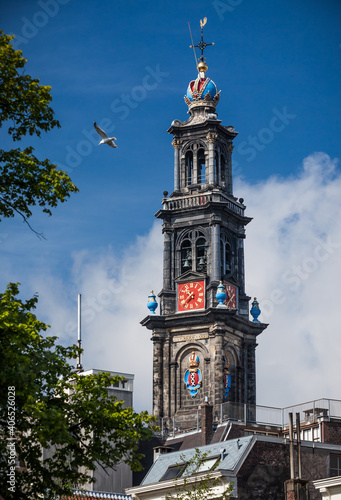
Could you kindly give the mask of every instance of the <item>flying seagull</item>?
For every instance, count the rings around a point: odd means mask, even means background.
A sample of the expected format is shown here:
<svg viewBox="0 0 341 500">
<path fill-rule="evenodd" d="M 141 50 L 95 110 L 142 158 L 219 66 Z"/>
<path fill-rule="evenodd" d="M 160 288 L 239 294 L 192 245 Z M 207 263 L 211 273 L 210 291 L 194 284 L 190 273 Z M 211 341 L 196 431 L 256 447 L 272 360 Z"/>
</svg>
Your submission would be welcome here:
<svg viewBox="0 0 341 500">
<path fill-rule="evenodd" d="M 110 147 L 117 148 L 117 145 L 113 141 L 117 139 L 114 137 L 109 138 L 105 132 L 98 126 L 96 122 L 94 122 L 94 127 L 97 132 L 101 137 L 102 138 L 100 142 L 99 141 L 99 145 L 104 144 L 106 144 L 110 146 Z"/>
</svg>

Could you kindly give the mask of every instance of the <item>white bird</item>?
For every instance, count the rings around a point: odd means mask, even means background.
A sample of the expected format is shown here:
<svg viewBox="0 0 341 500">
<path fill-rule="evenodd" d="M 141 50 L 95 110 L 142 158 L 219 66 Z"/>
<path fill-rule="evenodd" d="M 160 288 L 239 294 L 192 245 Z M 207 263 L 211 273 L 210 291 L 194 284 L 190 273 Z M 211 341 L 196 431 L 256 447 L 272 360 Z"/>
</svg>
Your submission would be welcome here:
<svg viewBox="0 0 341 500">
<path fill-rule="evenodd" d="M 99 143 L 99 145 L 104 144 L 106 144 L 110 146 L 110 147 L 117 148 L 117 146 L 114 142 L 114 140 L 118 140 L 114 137 L 109 138 L 105 132 L 98 126 L 96 122 L 94 122 L 94 127 L 97 132 L 101 137 L 102 139 Z"/>
</svg>

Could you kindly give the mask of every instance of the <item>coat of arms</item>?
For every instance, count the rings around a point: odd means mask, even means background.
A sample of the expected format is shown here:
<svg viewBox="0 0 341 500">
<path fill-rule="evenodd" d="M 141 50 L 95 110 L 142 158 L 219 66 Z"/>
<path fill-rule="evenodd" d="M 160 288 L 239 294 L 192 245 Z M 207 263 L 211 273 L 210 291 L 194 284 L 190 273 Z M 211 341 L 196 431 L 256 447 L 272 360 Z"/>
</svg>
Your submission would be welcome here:
<svg viewBox="0 0 341 500">
<path fill-rule="evenodd" d="M 186 371 L 184 379 L 186 386 L 190 393 L 193 399 L 197 394 L 198 390 L 201 386 L 202 382 L 202 378 L 201 371 L 198 367 L 200 362 L 199 356 L 196 355 L 194 350 L 188 359 L 189 369 Z"/>
</svg>

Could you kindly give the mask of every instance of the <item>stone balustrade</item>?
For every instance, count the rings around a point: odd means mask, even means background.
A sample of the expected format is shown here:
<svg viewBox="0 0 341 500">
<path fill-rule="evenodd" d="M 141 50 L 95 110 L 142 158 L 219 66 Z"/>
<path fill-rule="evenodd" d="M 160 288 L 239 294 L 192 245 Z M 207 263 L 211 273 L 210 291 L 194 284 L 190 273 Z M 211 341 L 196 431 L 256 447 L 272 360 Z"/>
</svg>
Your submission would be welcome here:
<svg viewBox="0 0 341 500">
<path fill-rule="evenodd" d="M 211 202 L 224 203 L 227 207 L 229 209 L 239 215 L 244 216 L 244 207 L 240 203 L 232 201 L 231 199 L 225 196 L 220 193 L 210 193 L 206 194 L 195 194 L 176 197 L 168 198 L 163 199 L 163 210 L 181 210 L 185 208 L 199 207 Z"/>
</svg>

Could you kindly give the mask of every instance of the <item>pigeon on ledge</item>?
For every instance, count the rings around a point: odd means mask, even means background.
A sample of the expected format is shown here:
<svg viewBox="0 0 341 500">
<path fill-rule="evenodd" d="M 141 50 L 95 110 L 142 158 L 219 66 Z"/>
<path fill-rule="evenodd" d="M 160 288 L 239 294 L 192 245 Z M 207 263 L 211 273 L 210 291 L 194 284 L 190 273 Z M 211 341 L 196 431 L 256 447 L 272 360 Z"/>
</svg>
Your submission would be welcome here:
<svg viewBox="0 0 341 500">
<path fill-rule="evenodd" d="M 96 122 L 94 122 L 94 127 L 97 132 L 101 137 L 102 138 L 100 142 L 99 141 L 99 145 L 104 144 L 106 144 L 110 146 L 110 147 L 117 148 L 117 145 L 113 141 L 117 139 L 114 137 L 109 138 L 105 132 L 98 126 Z"/>
</svg>

